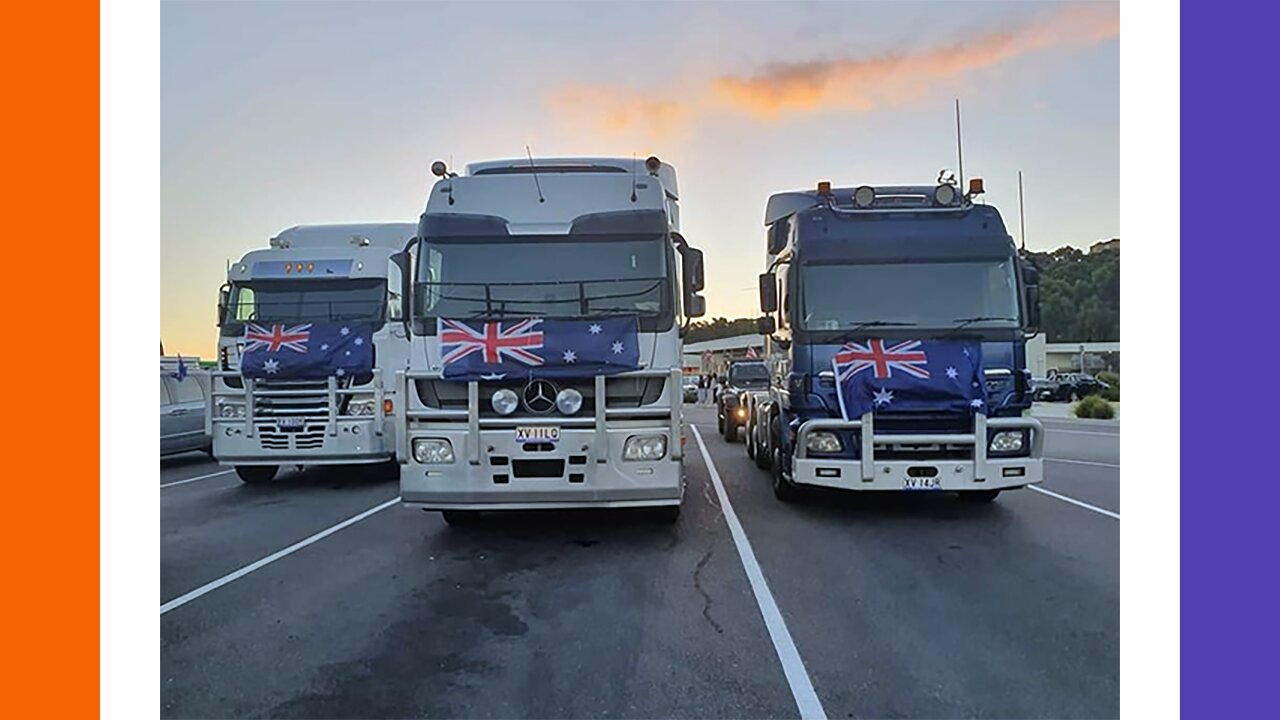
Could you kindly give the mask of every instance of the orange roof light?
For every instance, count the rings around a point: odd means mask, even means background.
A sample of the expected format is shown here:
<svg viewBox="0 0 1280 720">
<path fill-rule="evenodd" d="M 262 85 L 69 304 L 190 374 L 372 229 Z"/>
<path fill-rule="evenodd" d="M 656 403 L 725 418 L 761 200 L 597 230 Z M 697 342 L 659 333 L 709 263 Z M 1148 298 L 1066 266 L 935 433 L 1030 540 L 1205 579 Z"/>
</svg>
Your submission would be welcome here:
<svg viewBox="0 0 1280 720">
<path fill-rule="evenodd" d="M 314 262 L 309 262 L 307 265 L 307 271 L 309 272 L 313 272 L 314 270 Z"/>
<path fill-rule="evenodd" d="M 391 416 L 393 412 L 393 401 L 390 399 L 384 399 L 383 404 L 383 410 L 385 416 Z"/>
<path fill-rule="evenodd" d="M 984 183 L 982 178 L 978 177 L 974 177 L 969 180 L 968 196 L 972 196 L 979 195 L 984 193 Z"/>
<path fill-rule="evenodd" d="M 831 196 L 831 185 L 830 181 L 820 181 L 817 186 L 817 193 L 821 196 Z"/>
</svg>

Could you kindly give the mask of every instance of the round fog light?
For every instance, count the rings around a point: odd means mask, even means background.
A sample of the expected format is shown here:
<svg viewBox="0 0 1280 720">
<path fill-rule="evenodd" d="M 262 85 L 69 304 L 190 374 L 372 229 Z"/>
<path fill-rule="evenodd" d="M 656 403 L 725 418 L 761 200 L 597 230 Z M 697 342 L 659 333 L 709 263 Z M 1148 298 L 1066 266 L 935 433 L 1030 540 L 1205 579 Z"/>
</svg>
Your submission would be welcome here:
<svg viewBox="0 0 1280 720">
<path fill-rule="evenodd" d="M 873 188 L 869 186 L 862 186 L 855 189 L 852 200 L 855 206 L 859 208 L 866 208 L 873 205 L 875 198 L 875 192 Z"/>
<path fill-rule="evenodd" d="M 564 415 L 572 415 L 578 412 L 581 408 L 583 404 L 583 396 L 578 390 L 571 388 L 563 388 L 557 395 L 555 400 L 557 409 Z"/>
<path fill-rule="evenodd" d="M 956 189 L 950 184 L 938 185 L 935 190 L 934 197 L 935 202 L 939 205 L 947 206 L 953 204 L 956 198 Z"/>
<path fill-rule="evenodd" d="M 491 405 L 495 412 L 504 416 L 512 414 L 517 408 L 519 401 L 519 396 L 512 390 L 505 387 L 494 392 L 491 398 Z"/>
</svg>

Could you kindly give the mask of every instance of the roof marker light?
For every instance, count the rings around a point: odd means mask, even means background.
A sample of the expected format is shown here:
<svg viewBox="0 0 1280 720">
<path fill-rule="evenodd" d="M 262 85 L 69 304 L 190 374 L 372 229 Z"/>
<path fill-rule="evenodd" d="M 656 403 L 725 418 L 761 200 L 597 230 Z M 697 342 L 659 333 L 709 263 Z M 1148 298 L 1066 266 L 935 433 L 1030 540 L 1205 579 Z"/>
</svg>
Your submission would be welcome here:
<svg viewBox="0 0 1280 720">
<path fill-rule="evenodd" d="M 867 208 L 873 206 L 875 199 L 875 189 L 869 186 L 861 186 L 854 190 L 853 199 L 854 206 L 860 208 Z"/>
<path fill-rule="evenodd" d="M 957 195 L 955 187 L 949 184 L 943 184 L 936 187 L 934 194 L 934 200 L 936 204 L 943 206 L 950 206 L 955 202 Z"/>
<path fill-rule="evenodd" d="M 645 167 L 648 172 L 652 174 L 657 173 L 661 166 L 661 162 L 659 158 L 655 156 L 650 156 L 645 161 Z"/>
<path fill-rule="evenodd" d="M 831 196 L 831 185 L 830 181 L 820 181 L 817 185 L 817 194 L 820 196 Z"/>
<path fill-rule="evenodd" d="M 970 197 L 982 194 L 985 192 L 984 183 L 983 179 L 979 177 L 974 177 L 969 180 L 968 196 Z"/>
</svg>

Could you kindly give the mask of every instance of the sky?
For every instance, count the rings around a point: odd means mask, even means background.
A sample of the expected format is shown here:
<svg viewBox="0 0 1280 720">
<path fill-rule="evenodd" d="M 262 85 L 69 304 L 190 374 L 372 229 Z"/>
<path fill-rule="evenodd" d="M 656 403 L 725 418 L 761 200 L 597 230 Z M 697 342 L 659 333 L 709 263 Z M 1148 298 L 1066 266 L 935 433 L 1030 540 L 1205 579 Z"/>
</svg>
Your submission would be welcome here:
<svg viewBox="0 0 1280 720">
<path fill-rule="evenodd" d="M 962 99 L 964 176 L 984 178 L 987 202 L 999 208 L 1015 241 L 1018 237 L 1017 172 L 1024 172 L 1026 244 L 1033 251 L 1088 244 L 1119 235 L 1119 8 L 1113 3 L 970 2 L 343 3 L 274 2 L 162 3 L 161 25 L 161 336 L 166 352 L 212 357 L 216 346 L 216 298 L 228 264 L 292 224 L 417 220 L 432 182 L 431 161 L 444 158 L 455 169 L 476 160 L 533 155 L 658 156 L 678 169 L 683 235 L 706 253 L 708 318 L 757 316 L 755 280 L 765 261 L 763 214 L 768 195 L 831 180 L 835 186 L 933 183 L 942 168 L 956 169 L 954 99 Z"/>
</svg>

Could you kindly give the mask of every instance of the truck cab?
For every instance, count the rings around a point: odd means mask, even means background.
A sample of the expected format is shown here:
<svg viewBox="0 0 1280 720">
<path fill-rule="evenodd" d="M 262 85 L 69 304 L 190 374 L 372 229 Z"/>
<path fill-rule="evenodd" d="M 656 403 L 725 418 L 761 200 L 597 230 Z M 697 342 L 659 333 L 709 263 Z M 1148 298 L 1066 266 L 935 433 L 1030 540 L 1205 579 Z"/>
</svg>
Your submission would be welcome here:
<svg viewBox="0 0 1280 720">
<path fill-rule="evenodd" d="M 652 507 L 674 520 L 683 496 L 682 339 L 687 320 L 704 313 L 702 256 L 679 233 L 679 196 L 675 168 L 652 157 L 641 162 L 626 158 L 537 158 L 473 163 L 459 176 L 439 162 L 432 168 L 437 177 L 419 224 L 411 307 L 412 344 L 409 368 L 398 384 L 406 401 L 397 417 L 402 499 L 407 506 L 441 511 L 449 523 L 468 521 L 479 510 Z"/>
<path fill-rule="evenodd" d="M 229 267 L 227 282 L 221 290 L 218 311 L 219 338 L 217 368 L 212 374 L 213 391 L 206 422 L 212 437 L 214 458 L 233 467 L 245 483 L 269 482 L 282 465 L 331 465 L 387 463 L 395 459 L 393 406 L 397 402 L 392 384 L 396 371 L 407 368 L 409 347 L 402 295 L 409 260 L 403 249 L 418 231 L 414 222 L 295 226 L 270 239 L 269 248 L 252 251 Z M 353 355 L 364 360 L 354 365 L 343 363 Z"/>
<path fill-rule="evenodd" d="M 990 501 L 1001 491 L 1041 481 L 1041 423 L 1026 415 L 1032 401 L 1024 345 L 1039 323 L 1037 271 L 1019 255 L 996 208 L 975 202 L 982 185 L 977 180 L 966 194 L 950 182 L 934 186 L 866 186 L 835 188 L 821 182 L 816 190 L 780 193 L 770 197 L 766 211 L 768 269 L 760 278 L 761 332 L 769 336 L 770 398 L 756 407 L 756 457 L 772 468 L 775 494 L 786 501 L 804 487 L 821 486 L 863 491 L 939 490 L 956 492 L 969 500 Z M 854 413 L 846 405 L 857 392 L 875 392 Z M 934 359 L 952 352 L 965 362 L 934 366 Z M 910 393 L 900 387 L 895 399 L 894 382 L 912 386 Z"/>
</svg>

